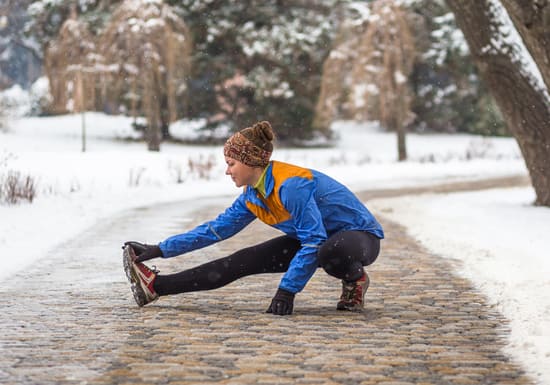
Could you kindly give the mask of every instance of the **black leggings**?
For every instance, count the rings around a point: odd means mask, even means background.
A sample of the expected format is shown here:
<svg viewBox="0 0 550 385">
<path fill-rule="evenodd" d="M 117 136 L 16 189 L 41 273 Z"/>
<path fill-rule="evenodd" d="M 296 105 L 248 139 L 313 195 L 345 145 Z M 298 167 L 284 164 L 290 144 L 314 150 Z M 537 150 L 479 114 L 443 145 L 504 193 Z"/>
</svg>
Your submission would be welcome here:
<svg viewBox="0 0 550 385">
<path fill-rule="evenodd" d="M 300 241 L 287 236 L 281 236 L 256 245 L 238 251 L 230 255 L 181 272 L 169 275 L 158 275 L 154 283 L 154 289 L 161 296 L 195 291 L 212 290 L 226 285 L 240 278 L 251 275 L 266 273 L 281 273 L 286 272 L 292 259 L 300 248 Z M 363 272 L 363 267 L 372 264 L 378 256 L 380 244 L 380 240 L 372 234 L 362 231 L 343 231 L 332 236 L 321 246 L 318 252 L 319 264 L 328 274 L 337 278 L 349 281 L 354 281 L 360 278 Z"/>
</svg>

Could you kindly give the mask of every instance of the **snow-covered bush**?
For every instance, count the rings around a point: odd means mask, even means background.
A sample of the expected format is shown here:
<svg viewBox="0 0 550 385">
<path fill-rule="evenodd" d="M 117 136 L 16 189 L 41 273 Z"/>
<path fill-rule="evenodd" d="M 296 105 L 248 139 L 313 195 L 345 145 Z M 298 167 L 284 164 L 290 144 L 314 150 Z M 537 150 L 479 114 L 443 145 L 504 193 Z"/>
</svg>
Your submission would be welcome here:
<svg viewBox="0 0 550 385">
<path fill-rule="evenodd" d="M 50 93 L 49 82 L 47 77 L 43 76 L 36 80 L 31 87 L 29 95 L 30 104 L 29 113 L 32 116 L 38 116 L 43 115 L 48 108 L 52 101 L 52 97 Z"/>
<path fill-rule="evenodd" d="M 5 114 L 5 112 L 2 105 L 0 103 L 0 133 L 6 131 L 7 129 L 7 122 Z"/>
<path fill-rule="evenodd" d="M 9 127 L 9 120 L 19 118 L 25 116 L 38 116 L 43 114 L 51 100 L 51 96 L 49 92 L 49 87 L 47 77 L 41 77 L 31 86 L 30 90 L 24 90 L 21 86 L 16 84 L 10 88 L 0 92 L 0 131 L 7 131 Z"/>
<path fill-rule="evenodd" d="M 28 115 L 30 110 L 30 99 L 29 92 L 24 90 L 19 85 L 15 85 L 10 88 L 0 92 L 0 110 L 5 119 L 15 118 L 23 116 Z"/>
</svg>

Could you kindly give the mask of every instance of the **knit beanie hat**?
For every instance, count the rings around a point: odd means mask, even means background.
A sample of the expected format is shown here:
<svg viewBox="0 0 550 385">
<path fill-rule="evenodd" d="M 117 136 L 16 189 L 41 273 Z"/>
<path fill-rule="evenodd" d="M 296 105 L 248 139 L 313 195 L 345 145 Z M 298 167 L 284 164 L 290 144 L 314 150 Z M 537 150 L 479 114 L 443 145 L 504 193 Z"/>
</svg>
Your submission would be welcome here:
<svg viewBox="0 0 550 385">
<path fill-rule="evenodd" d="M 246 165 L 253 167 L 265 167 L 268 165 L 273 149 L 272 141 L 274 136 L 271 124 L 267 121 L 256 122 L 253 126 L 241 130 L 230 137 L 226 142 L 224 146 L 224 154 L 225 156 L 239 161 Z"/>
</svg>

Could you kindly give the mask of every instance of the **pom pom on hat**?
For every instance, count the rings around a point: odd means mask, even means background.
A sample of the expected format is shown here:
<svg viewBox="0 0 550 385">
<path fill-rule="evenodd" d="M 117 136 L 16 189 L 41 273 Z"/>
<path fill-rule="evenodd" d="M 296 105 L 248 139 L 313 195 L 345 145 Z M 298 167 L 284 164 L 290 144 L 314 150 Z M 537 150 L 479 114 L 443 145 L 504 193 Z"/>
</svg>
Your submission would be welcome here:
<svg viewBox="0 0 550 385">
<path fill-rule="evenodd" d="M 231 158 L 239 161 L 246 165 L 253 167 L 267 167 L 273 150 L 273 146 L 272 142 L 274 138 L 274 134 L 271 125 L 267 120 L 255 123 L 252 127 L 245 128 L 231 136 L 226 142 L 224 146 L 224 155 Z"/>
</svg>

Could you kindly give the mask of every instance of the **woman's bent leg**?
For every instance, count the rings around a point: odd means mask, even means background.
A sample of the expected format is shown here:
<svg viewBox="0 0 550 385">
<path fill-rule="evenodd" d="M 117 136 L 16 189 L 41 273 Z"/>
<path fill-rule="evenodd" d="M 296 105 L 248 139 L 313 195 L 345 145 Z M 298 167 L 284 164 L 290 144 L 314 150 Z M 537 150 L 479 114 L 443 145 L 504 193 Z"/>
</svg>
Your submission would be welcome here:
<svg viewBox="0 0 550 385">
<path fill-rule="evenodd" d="M 342 291 L 339 302 L 337 304 L 337 310 L 360 311 L 364 308 L 365 299 L 365 295 L 369 285 L 369 278 L 363 267 L 372 264 L 376 259 L 379 252 L 380 242 L 378 238 L 368 232 L 360 231 L 345 231 L 332 236 L 324 243 L 319 251 L 319 257 L 321 265 L 327 273 L 342 280 Z"/>
<path fill-rule="evenodd" d="M 226 257 L 203 264 L 194 268 L 170 275 L 157 275 L 154 284 L 155 291 L 161 296 L 195 291 L 210 290 L 224 286 L 240 278 L 250 275 L 266 273 L 280 273 L 286 271 L 292 259 L 300 247 L 300 241 L 286 236 L 281 236 L 251 247 L 240 250 Z"/>
<path fill-rule="evenodd" d="M 318 254 L 321 267 L 330 275 L 346 281 L 357 281 L 363 274 L 363 266 L 367 266 L 373 263 L 376 259 L 378 255 L 380 246 L 380 240 L 372 234 L 364 231 L 344 231 L 331 236 L 321 247 Z"/>
</svg>

